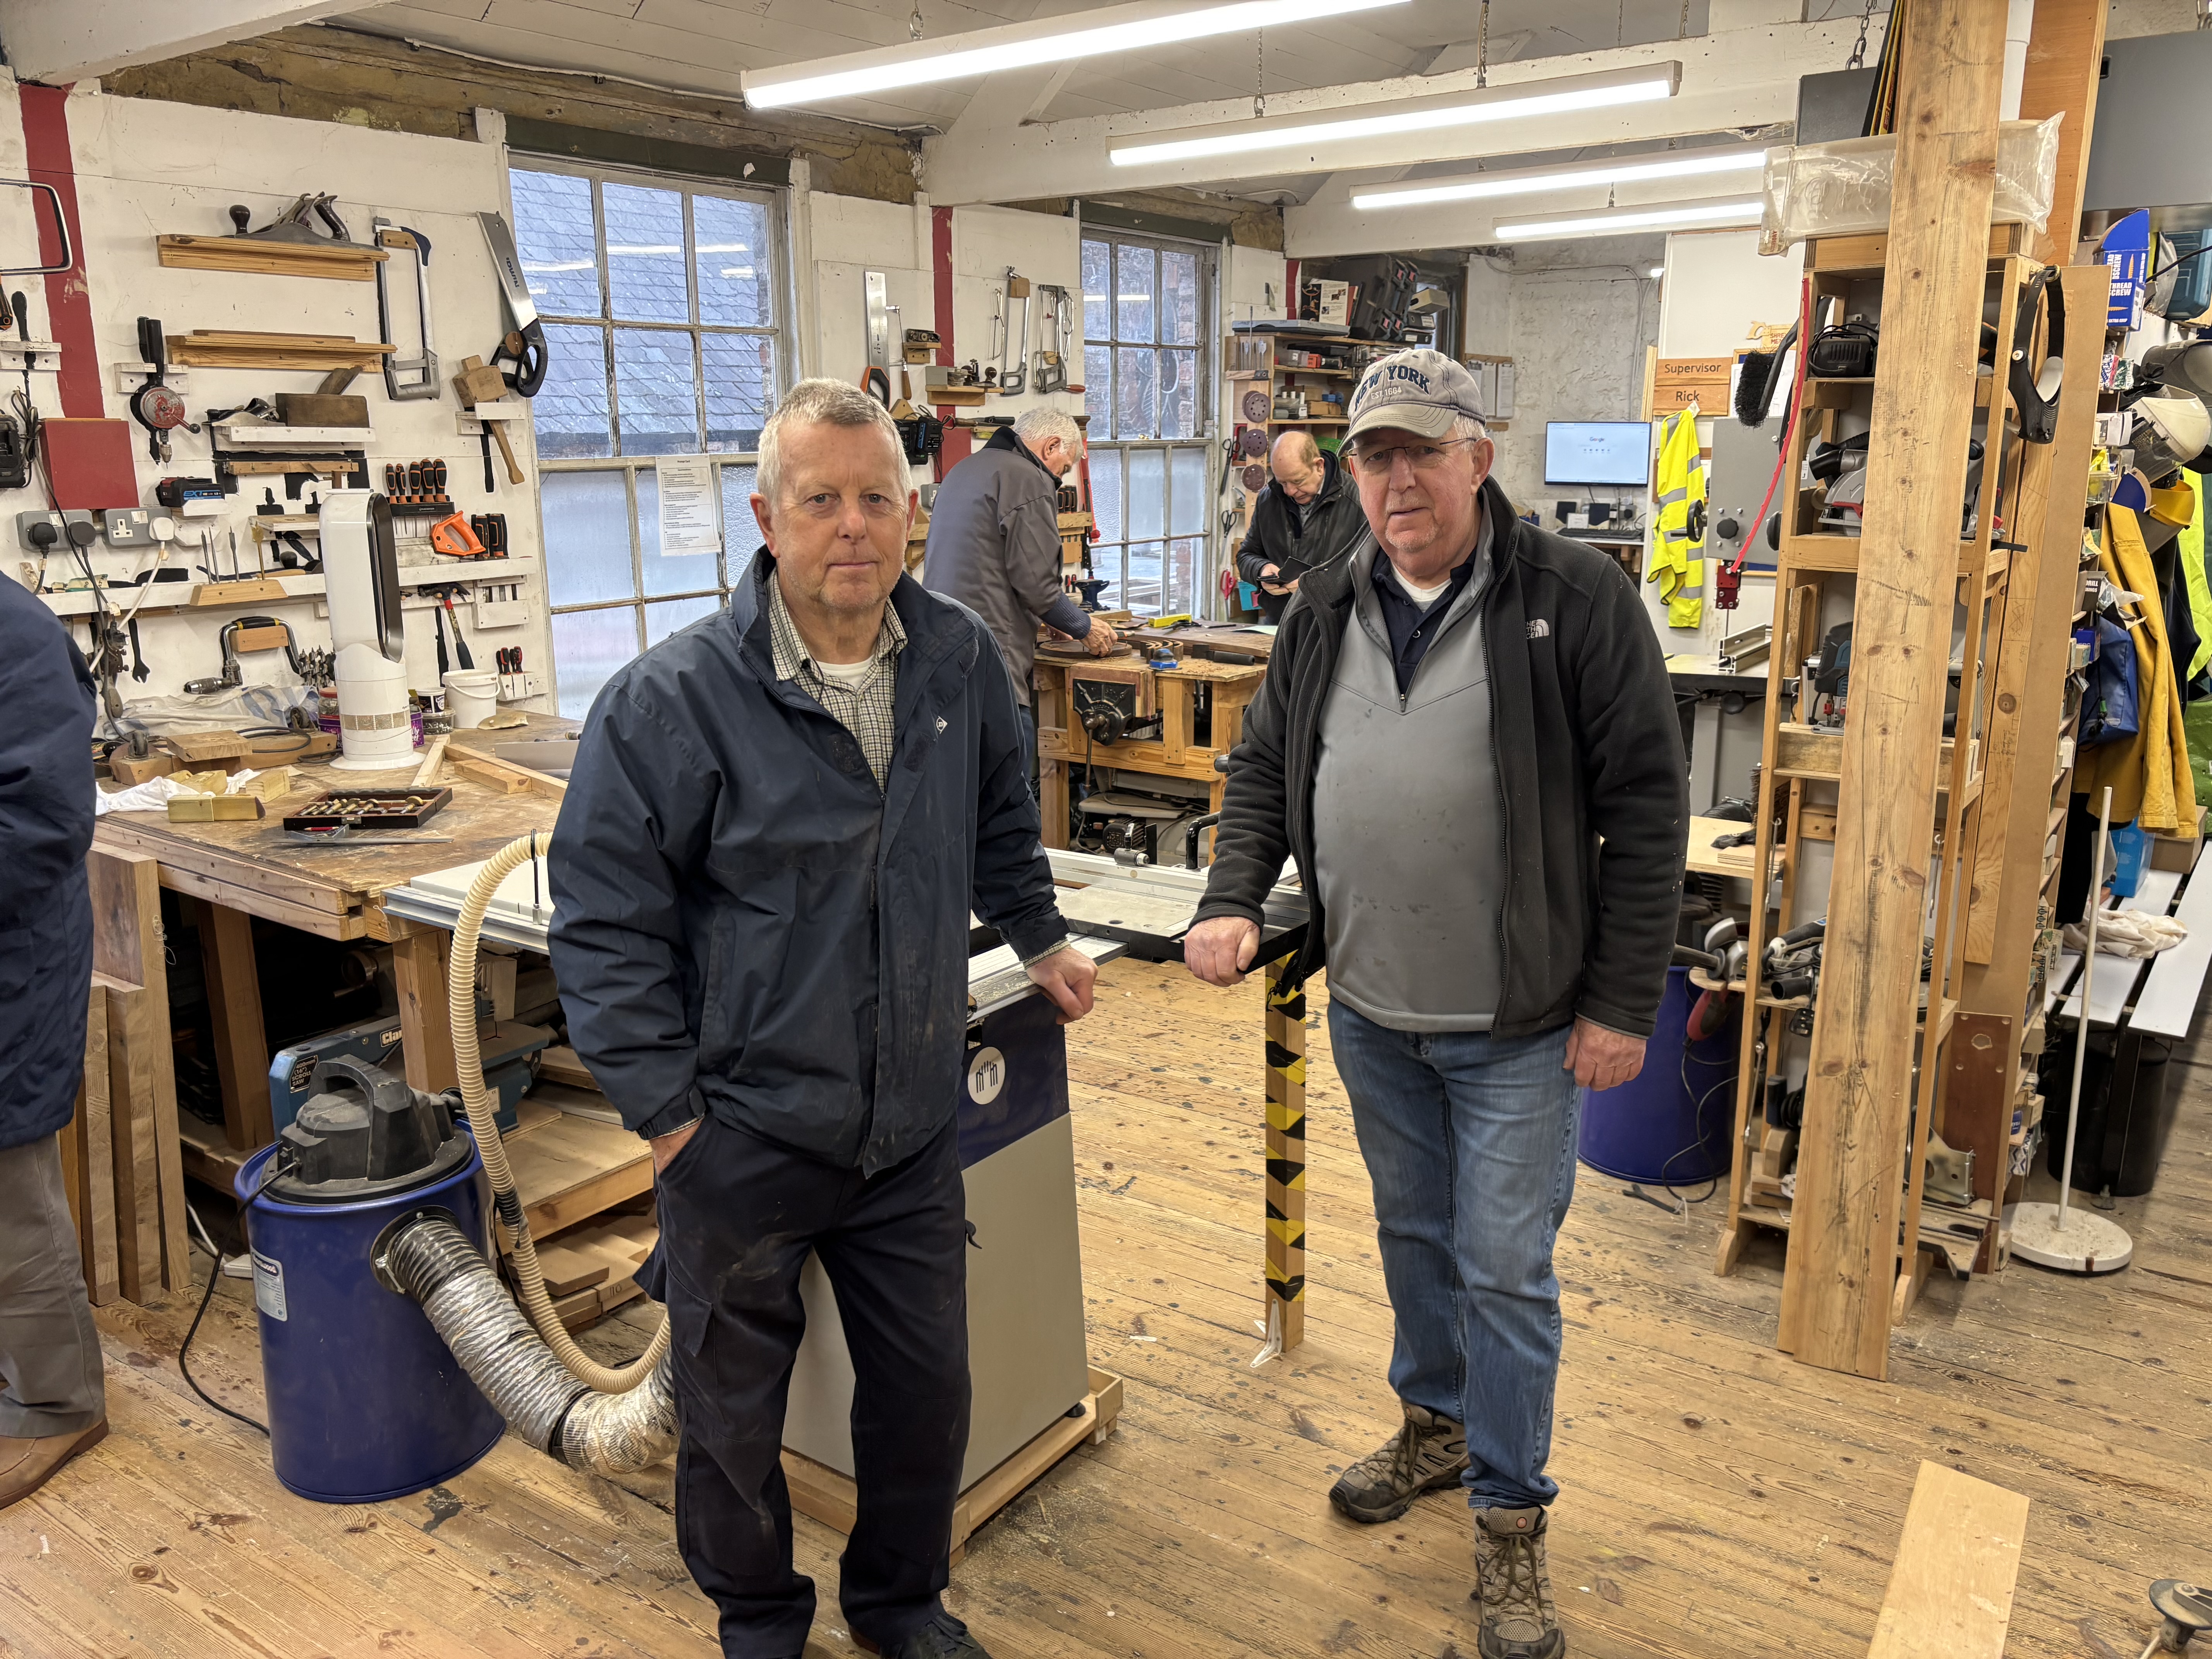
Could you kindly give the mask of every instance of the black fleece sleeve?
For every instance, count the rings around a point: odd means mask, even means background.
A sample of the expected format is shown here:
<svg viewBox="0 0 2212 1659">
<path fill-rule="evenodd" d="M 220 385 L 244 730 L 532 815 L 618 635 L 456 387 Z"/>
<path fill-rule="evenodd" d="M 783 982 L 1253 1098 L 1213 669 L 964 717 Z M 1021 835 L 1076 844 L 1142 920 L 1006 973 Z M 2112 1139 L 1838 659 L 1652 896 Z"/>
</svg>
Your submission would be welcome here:
<svg viewBox="0 0 2212 1659">
<path fill-rule="evenodd" d="M 1626 576 L 1616 569 L 1600 582 L 1578 670 L 1585 790 L 1592 830 L 1601 837 L 1597 908 L 1577 1014 L 1609 1030 L 1640 1037 L 1654 1030 L 1678 924 L 1689 823 L 1686 769 L 1669 678 L 1646 611 Z"/>
<path fill-rule="evenodd" d="M 1205 898 L 1194 914 L 1194 921 L 1233 915 L 1261 923 L 1266 895 L 1276 884 L 1289 851 L 1284 740 L 1287 727 L 1287 695 L 1300 630 L 1311 623 L 1310 614 L 1296 601 L 1288 611 L 1258 694 L 1247 708 L 1241 740 L 1231 752 Z"/>
<path fill-rule="evenodd" d="M 1255 501 L 1250 524 L 1236 555 L 1236 567 L 1239 579 L 1256 586 L 1261 582 L 1263 568 L 1269 562 L 1279 562 L 1265 550 L 1261 535 L 1261 507 L 1266 498 L 1264 494 Z"/>
</svg>

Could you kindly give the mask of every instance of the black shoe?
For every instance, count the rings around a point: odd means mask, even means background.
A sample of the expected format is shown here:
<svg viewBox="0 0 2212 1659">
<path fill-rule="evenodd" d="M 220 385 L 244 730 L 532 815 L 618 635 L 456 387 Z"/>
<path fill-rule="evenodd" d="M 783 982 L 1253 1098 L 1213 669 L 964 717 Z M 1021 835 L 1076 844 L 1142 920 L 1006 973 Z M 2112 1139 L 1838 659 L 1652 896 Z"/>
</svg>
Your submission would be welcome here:
<svg viewBox="0 0 2212 1659">
<path fill-rule="evenodd" d="M 879 1652 L 883 1659 L 991 1659 L 987 1650 L 977 1642 L 962 1621 L 940 1608 L 927 1623 L 890 1645 L 880 1649 L 855 1634 L 856 1644 L 871 1651 Z"/>
</svg>

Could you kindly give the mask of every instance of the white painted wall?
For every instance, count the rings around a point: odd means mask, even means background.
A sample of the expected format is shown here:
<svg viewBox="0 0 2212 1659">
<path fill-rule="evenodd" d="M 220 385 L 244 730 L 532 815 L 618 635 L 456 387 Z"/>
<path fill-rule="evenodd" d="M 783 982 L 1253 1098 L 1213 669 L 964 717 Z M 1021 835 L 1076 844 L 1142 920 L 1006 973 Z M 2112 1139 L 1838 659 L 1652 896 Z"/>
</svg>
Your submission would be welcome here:
<svg viewBox="0 0 2212 1659">
<path fill-rule="evenodd" d="M 162 233 L 228 234 L 227 206 L 242 202 L 262 224 L 303 190 L 333 191 L 354 237 L 365 240 L 376 213 L 422 230 L 434 244 L 429 270 L 438 349 L 449 374 L 462 356 L 486 352 L 505 325 L 477 210 L 505 207 L 504 149 L 500 146 L 103 95 L 87 88 L 68 100 L 87 269 L 107 416 L 128 419 L 128 402 L 108 364 L 137 360 L 137 318 L 155 315 L 172 336 L 206 328 L 336 333 L 373 341 L 380 337 L 374 283 L 161 268 L 155 238 Z M 484 667 L 495 648 L 519 645 L 549 690 L 551 653 L 544 610 L 533 448 L 520 433 L 518 451 L 532 482 L 484 492 L 477 441 L 459 435 L 454 398 L 392 404 L 373 374 L 349 388 L 368 397 L 374 436 L 368 445 L 372 484 L 381 488 L 381 462 L 443 457 L 459 510 L 505 512 L 515 556 L 531 562 L 527 624 L 477 635 L 464 607 L 463 625 Z M 218 672 L 220 627 L 239 610 L 171 611 L 140 612 L 140 633 L 152 678 L 121 683 L 125 699 L 178 692 L 185 680 Z M 184 397 L 192 416 L 282 391 L 312 392 L 320 375 L 307 372 L 185 369 Z M 209 435 L 176 432 L 169 463 L 155 463 L 137 444 L 140 505 L 149 505 L 161 476 L 210 476 Z M 413 600 L 407 615 L 410 686 L 427 692 L 437 684 L 429 610 Z M 283 618 L 304 647 L 330 642 L 317 598 L 253 607 Z M 0 84 L 0 170 L 22 176 L 22 141 L 15 83 Z M 245 529 L 260 491 L 241 489 L 220 519 L 189 520 L 189 534 L 234 528 L 250 556 Z M 14 514 L 46 507 L 42 493 L 0 494 L 0 532 L 14 550 Z M 147 562 L 137 551 L 110 551 L 100 542 L 91 557 L 102 575 L 127 576 Z M 289 679 L 279 653 L 242 659 L 249 683 Z M 42 279 L 10 279 L 29 295 L 33 336 L 49 337 Z M 39 374 L 32 387 L 42 414 L 61 412 L 54 377 Z M 400 316 L 412 317 L 412 270 L 395 258 Z M 31 248 L 27 222 L 0 223 L 11 248 Z M 466 573 L 443 561 L 438 580 L 465 580 Z M 5 556 L 8 574 L 20 577 L 21 552 Z M 19 191 L 0 210 L 21 217 Z"/>
<path fill-rule="evenodd" d="M 1554 523 L 1552 503 L 1583 492 L 1543 483 L 1544 431 L 1547 421 L 1637 419 L 1640 414 L 1645 349 L 1656 339 L 1660 312 L 1654 283 L 1632 264 L 1516 271 L 1509 281 L 1510 325 L 1509 354 L 1515 359 L 1516 396 L 1509 430 L 1498 435 L 1497 477 L 1510 496 L 1522 507 L 1540 507 L 1547 523 Z"/>
</svg>

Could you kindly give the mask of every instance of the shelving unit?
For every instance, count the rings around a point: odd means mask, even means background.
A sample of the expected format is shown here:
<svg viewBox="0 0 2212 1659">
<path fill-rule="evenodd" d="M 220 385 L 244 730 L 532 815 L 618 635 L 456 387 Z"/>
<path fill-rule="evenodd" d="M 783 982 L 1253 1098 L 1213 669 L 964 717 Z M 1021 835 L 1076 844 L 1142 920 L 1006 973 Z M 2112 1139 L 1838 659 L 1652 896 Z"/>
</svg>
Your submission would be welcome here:
<svg viewBox="0 0 2212 1659">
<path fill-rule="evenodd" d="M 1278 404 L 1286 392 L 1307 392 L 1310 408 L 1321 408 L 1323 392 L 1337 398 L 1340 410 L 1360 371 L 1350 366 L 1353 351 L 1370 348 L 1345 336 L 1264 337 L 1265 363 L 1232 371 L 1228 378 L 1237 385 L 1236 417 L 1241 424 L 1266 427 L 1273 431 L 1298 428 L 1323 428 L 1349 424 L 1342 412 L 1287 418 L 1276 414 Z M 1243 405 L 1245 387 L 1261 392 L 1267 400 L 1265 416 L 1255 416 Z M 1310 365 L 1303 360 L 1310 355 L 1325 359 Z M 1285 362 L 1286 353 L 1297 361 Z"/>
<path fill-rule="evenodd" d="M 1917 1086 L 1904 1163 L 1905 1188 L 1890 1321 L 1901 1317 L 1925 1279 L 1936 1244 L 1923 1237 L 1923 1187 L 1930 1129 L 1976 1151 L 1975 1210 L 1986 1217 L 1973 1260 L 1984 1272 L 2002 1264 L 2000 1211 L 2012 1158 L 2006 1148 L 2013 1114 L 1985 1109 L 1990 1098 L 2011 1105 L 2032 1000 L 1990 981 L 1987 969 L 2002 913 L 2056 877 L 2042 836 L 2017 835 L 2015 795 L 2030 781 L 2038 827 L 2067 775 L 2053 776 L 2059 721 L 2028 689 L 2069 648 L 2070 602 L 2052 620 L 2037 603 L 2043 577 L 2063 552 L 2057 587 L 2071 590 L 2080 539 L 2079 519 L 2043 511 L 2057 489 L 2078 489 L 2086 475 L 2090 395 L 2078 392 L 2071 364 L 2060 409 L 2078 417 L 2051 446 L 2026 445 L 2005 420 L 2013 403 L 2004 383 L 1983 374 L 1972 401 L 1985 453 L 1971 535 L 1957 547 L 1954 736 L 1942 741 L 1929 844 Z M 1717 1272 L 1729 1273 L 1759 1227 L 1790 1231 L 1794 1206 L 1780 1183 L 1798 1149 L 1798 1129 L 1767 1121 L 1767 1079 L 1788 1078 L 1793 1056 L 1816 1066 L 1825 1048 L 1821 1008 L 1804 1030 L 1805 1000 L 1761 994 L 1768 938 L 1826 913 L 1828 901 L 1808 887 L 1808 848 L 1833 837 L 1844 775 L 1843 726 L 1814 725 L 1814 694 L 1800 665 L 1850 610 L 1838 587 L 1860 568 L 1861 538 L 1820 529 L 1814 489 L 1799 488 L 1785 508 L 1778 563 L 1774 696 L 1767 700 L 1753 866 L 1779 865 L 1779 879 L 1754 896 L 1749 934 L 1749 1015 L 1743 1023 L 1727 1222 L 1717 1249 Z M 1864 314 L 1878 308 L 1887 239 L 1856 237 L 1807 245 L 1811 313 Z M 1798 481 L 1811 446 L 1839 438 L 1842 416 L 1873 396 L 1872 377 L 1808 381 L 1784 476 Z M 2001 226 L 1992 238 L 1985 281 L 2000 342 L 2009 344 L 2033 262 L 2020 256 L 2018 233 Z M 2104 282 L 2102 266 L 2067 272 L 2069 314 L 2097 314 L 2102 300 L 2075 297 L 2076 285 Z M 1984 1030 L 1991 998 L 2008 1000 L 2003 1034 Z M 1780 1346 L 1795 1347 L 1786 1293 Z M 1864 879 L 1865 872 L 1834 871 L 1831 884 Z M 2079 369 L 2094 386 L 2094 365 L 2076 352 Z"/>
</svg>

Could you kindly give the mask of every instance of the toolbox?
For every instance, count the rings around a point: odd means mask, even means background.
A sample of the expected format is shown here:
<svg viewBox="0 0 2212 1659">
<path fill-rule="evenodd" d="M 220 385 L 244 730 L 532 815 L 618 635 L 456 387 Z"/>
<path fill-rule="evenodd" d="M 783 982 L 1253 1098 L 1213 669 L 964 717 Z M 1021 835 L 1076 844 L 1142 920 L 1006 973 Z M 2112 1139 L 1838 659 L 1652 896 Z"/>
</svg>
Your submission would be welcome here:
<svg viewBox="0 0 2212 1659">
<path fill-rule="evenodd" d="M 283 819 L 283 828 L 289 831 L 336 830 L 355 829 L 374 830 L 421 828 L 452 800 L 452 788 L 349 789 L 321 795 Z"/>
</svg>

